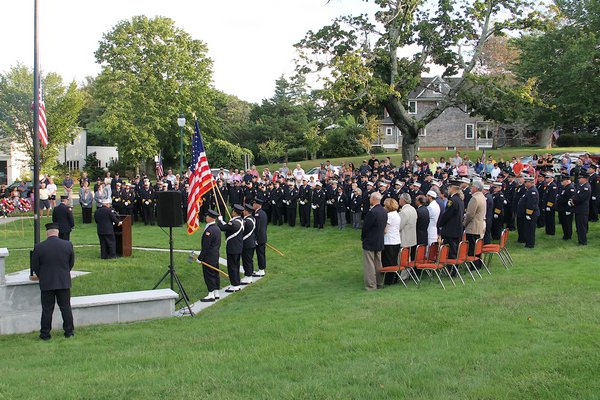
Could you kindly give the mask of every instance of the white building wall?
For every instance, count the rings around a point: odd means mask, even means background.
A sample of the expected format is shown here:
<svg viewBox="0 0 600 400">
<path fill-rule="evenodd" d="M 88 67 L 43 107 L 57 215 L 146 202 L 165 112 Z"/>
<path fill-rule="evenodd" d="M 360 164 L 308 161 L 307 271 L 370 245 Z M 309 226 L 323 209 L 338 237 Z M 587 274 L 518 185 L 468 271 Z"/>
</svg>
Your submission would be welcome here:
<svg viewBox="0 0 600 400">
<path fill-rule="evenodd" d="M 104 168 L 108 168 L 109 165 L 114 161 L 118 160 L 118 154 L 117 147 L 111 146 L 87 146 L 87 150 L 88 154 L 95 153 L 97 158 L 100 162 L 100 167 Z"/>
<path fill-rule="evenodd" d="M 29 161 L 29 157 L 26 152 L 21 149 L 17 144 L 12 143 L 7 146 L 0 146 L 0 161 L 6 161 L 6 176 L 0 178 L 0 182 L 5 182 L 10 184 L 18 179 L 32 176 L 28 165 Z"/>
<path fill-rule="evenodd" d="M 83 169 L 83 167 L 86 155 L 87 133 L 86 129 L 81 129 L 77 136 L 74 139 L 72 143 L 66 146 L 59 150 L 58 159 L 59 163 L 67 163 L 67 164 L 71 170 L 76 169 Z"/>
</svg>

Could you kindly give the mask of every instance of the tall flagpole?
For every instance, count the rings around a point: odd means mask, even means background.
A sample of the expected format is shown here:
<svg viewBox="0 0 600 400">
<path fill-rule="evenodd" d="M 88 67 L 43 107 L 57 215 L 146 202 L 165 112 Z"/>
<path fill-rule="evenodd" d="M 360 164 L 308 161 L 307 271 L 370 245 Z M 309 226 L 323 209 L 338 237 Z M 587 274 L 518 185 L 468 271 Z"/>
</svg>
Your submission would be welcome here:
<svg viewBox="0 0 600 400">
<path fill-rule="evenodd" d="M 34 94 L 33 121 L 34 125 L 32 141 L 33 143 L 33 160 L 34 164 L 33 175 L 34 205 L 33 203 L 34 213 L 34 245 L 40 242 L 40 226 L 39 203 L 39 159 L 40 155 L 39 142 L 39 109 L 40 95 L 39 91 L 40 85 L 40 78 L 38 50 L 39 46 L 38 35 L 38 0 L 34 0 L 34 88 L 33 90 Z"/>
</svg>

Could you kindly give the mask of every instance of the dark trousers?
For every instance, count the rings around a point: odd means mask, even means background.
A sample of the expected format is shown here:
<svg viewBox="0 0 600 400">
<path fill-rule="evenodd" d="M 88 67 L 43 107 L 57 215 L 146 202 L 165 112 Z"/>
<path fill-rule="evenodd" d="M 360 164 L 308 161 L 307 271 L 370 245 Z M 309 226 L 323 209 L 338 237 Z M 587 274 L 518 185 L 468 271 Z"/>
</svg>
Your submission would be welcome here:
<svg viewBox="0 0 600 400">
<path fill-rule="evenodd" d="M 52 319 L 55 303 L 57 303 L 61 311 L 63 323 L 64 336 L 72 336 L 74 332 L 73 317 L 70 302 L 70 289 L 60 289 L 56 290 L 41 290 L 41 304 L 42 308 L 41 323 L 40 338 L 51 338 L 50 334 L 52 325 Z"/>
<path fill-rule="evenodd" d="M 272 210 L 272 223 L 275 225 L 282 225 L 282 217 L 281 212 L 282 208 L 281 207 L 277 205 L 273 205 Z"/>
<path fill-rule="evenodd" d="M 509 204 L 505 206 L 505 210 L 504 221 L 506 226 L 509 230 L 514 231 L 515 229 L 515 217 L 512 208 L 510 204 Z"/>
<path fill-rule="evenodd" d="M 596 200 L 590 199 L 589 220 L 589 221 L 596 222 L 599 220 L 599 201 L 597 198 Z"/>
<path fill-rule="evenodd" d="M 70 241 L 70 232 L 59 232 L 59 238 L 65 240 Z"/>
<path fill-rule="evenodd" d="M 486 221 L 486 227 L 485 232 L 483 237 L 484 243 L 485 244 L 491 244 L 492 240 L 492 221 Z"/>
<path fill-rule="evenodd" d="M 258 268 L 261 270 L 265 270 L 266 268 L 266 244 L 260 244 L 260 243 L 256 245 L 255 252 L 256 250 Z"/>
<path fill-rule="evenodd" d="M 293 208 L 288 207 L 287 209 L 286 207 L 287 221 L 289 226 L 294 227 L 296 223 L 296 215 L 297 213 L 295 205 Z"/>
<path fill-rule="evenodd" d="M 102 259 L 108 259 L 116 257 L 116 241 L 114 233 L 112 234 L 98 234 L 99 239 L 100 243 L 100 251 Z"/>
<path fill-rule="evenodd" d="M 525 217 L 517 217 L 516 220 L 516 224 L 518 235 L 517 242 L 520 243 L 525 243 L 524 230 L 524 225 Z"/>
<path fill-rule="evenodd" d="M 244 276 L 249 277 L 253 276 L 254 270 L 254 265 L 253 260 L 254 252 L 255 248 L 253 247 L 251 248 L 243 248 L 242 253 L 242 263 L 244 271 Z"/>
<path fill-rule="evenodd" d="M 575 222 L 578 240 L 578 243 L 582 245 L 587 245 L 587 241 L 588 221 L 589 215 L 586 213 L 582 214 L 575 214 Z"/>
<path fill-rule="evenodd" d="M 559 212 L 559 221 L 561 225 L 563 232 L 563 240 L 569 240 L 572 238 L 573 222 L 573 214 L 566 215 L 566 212 Z"/>
<path fill-rule="evenodd" d="M 498 240 L 500 239 L 503 226 L 504 219 L 503 215 L 498 215 L 498 218 L 494 218 L 492 222 L 492 230 L 491 234 L 493 240 Z"/>
<path fill-rule="evenodd" d="M 323 228 L 324 221 L 325 217 L 325 211 L 322 207 L 318 207 L 318 208 L 313 210 L 314 219 L 313 224 L 314 227 Z"/>
<path fill-rule="evenodd" d="M 338 222 L 337 221 L 338 216 L 336 211 L 334 207 L 332 205 L 328 205 L 327 208 L 327 215 L 330 219 L 332 227 L 333 226 L 337 226 Z"/>
<path fill-rule="evenodd" d="M 205 283 L 209 292 L 220 289 L 220 274 L 216 271 L 203 265 L 203 274 Z M 216 264 L 210 264 L 216 268 L 220 267 L 219 266 L 218 260 Z"/>
<path fill-rule="evenodd" d="M 544 227 L 545 225 L 545 209 L 544 209 L 540 207 L 540 215 L 537 220 L 536 226 L 539 228 Z"/>
<path fill-rule="evenodd" d="M 552 208 L 550 212 L 546 210 L 544 214 L 545 224 L 545 231 L 547 235 L 551 235 L 554 236 L 555 234 L 555 212 Z"/>
<path fill-rule="evenodd" d="M 445 237 L 444 239 L 443 237 L 443 244 L 445 244 L 449 245 L 449 249 L 448 258 L 453 259 L 457 258 L 458 247 L 460 240 L 460 238 L 449 238 Z"/>
<path fill-rule="evenodd" d="M 241 254 L 233 254 L 227 253 L 227 264 L 229 279 L 232 286 L 240 286 L 240 262 Z"/>
<path fill-rule="evenodd" d="M 474 234 L 466 234 L 466 237 L 469 243 L 468 255 L 470 256 L 474 256 L 475 254 L 475 250 L 476 242 L 479 238 L 480 240 L 480 235 Z M 476 268 L 480 268 L 481 266 L 481 262 L 482 261 L 478 260 L 474 262 Z"/>
<path fill-rule="evenodd" d="M 535 244 L 535 237 L 536 233 L 537 221 L 538 217 L 531 216 L 529 220 L 523 217 L 523 226 L 522 230 L 525 247 L 530 248 L 534 248 Z"/>
<path fill-rule="evenodd" d="M 82 207 L 82 223 L 87 224 L 92 222 L 92 209 L 91 207 L 87 208 L 88 207 Z"/>
<path fill-rule="evenodd" d="M 309 227 L 310 225 L 310 206 L 311 205 L 308 204 L 304 205 L 300 205 L 300 222 L 301 226 Z"/>
<path fill-rule="evenodd" d="M 142 211 L 144 223 L 146 225 L 151 224 L 149 225 L 154 225 L 154 208 L 152 204 L 148 205 L 144 204 L 142 206 Z"/>
<path fill-rule="evenodd" d="M 383 250 L 381 254 L 382 264 L 383 267 L 392 266 L 397 266 L 399 261 L 398 258 L 400 249 L 400 245 L 385 245 Z M 398 282 L 399 280 L 398 276 L 394 273 L 386 273 L 384 279 L 384 284 L 388 285 L 393 284 Z"/>
</svg>

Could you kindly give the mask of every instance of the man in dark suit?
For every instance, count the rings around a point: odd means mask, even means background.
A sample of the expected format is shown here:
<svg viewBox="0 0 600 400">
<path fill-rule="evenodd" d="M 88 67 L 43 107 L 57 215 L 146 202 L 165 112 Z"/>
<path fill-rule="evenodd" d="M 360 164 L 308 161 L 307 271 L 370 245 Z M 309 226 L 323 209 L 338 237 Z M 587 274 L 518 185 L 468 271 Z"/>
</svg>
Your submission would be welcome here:
<svg viewBox="0 0 600 400">
<path fill-rule="evenodd" d="M 254 265 L 253 261 L 256 244 L 256 236 L 255 232 L 256 228 L 256 222 L 253 215 L 254 211 L 253 205 L 249 204 L 244 205 L 243 217 L 244 231 L 242 257 L 242 264 L 244 271 L 244 277 L 241 281 L 241 285 L 247 285 L 252 283 L 253 281 L 252 277 L 254 273 Z"/>
<path fill-rule="evenodd" d="M 440 217 L 438 221 L 438 227 L 444 244 L 449 244 L 449 258 L 453 259 L 457 257 L 458 245 L 462 237 L 464 229 L 463 223 L 464 213 L 464 204 L 459 193 L 460 189 L 458 185 L 461 183 L 456 181 L 450 181 L 448 189 L 449 195 L 449 199 L 444 212 Z"/>
<path fill-rule="evenodd" d="M 101 259 L 109 259 L 116 258 L 116 242 L 114 230 L 115 225 L 121 226 L 122 222 L 118 219 L 116 211 L 111 208 L 110 200 L 107 199 L 102 202 L 102 207 L 97 209 L 94 216 L 95 221 L 97 225 L 97 233 L 100 241 Z"/>
<path fill-rule="evenodd" d="M 222 216 L 218 217 L 217 224 L 220 230 L 225 232 L 226 238 L 226 243 L 227 265 L 229 277 L 231 285 L 225 292 L 232 293 L 241 290 L 240 285 L 240 259 L 243 249 L 243 240 L 244 230 L 243 221 L 241 217 L 244 209 L 240 204 L 234 204 L 232 211 L 233 218 L 227 223 L 224 222 Z"/>
<path fill-rule="evenodd" d="M 72 212 L 72 208 L 67 204 L 69 204 L 69 200 L 68 196 L 61 196 L 61 201 L 59 205 L 54 208 L 52 215 L 52 222 L 59 226 L 59 238 L 65 240 L 70 240 L 70 233 L 74 226 L 74 220 Z"/>
<path fill-rule="evenodd" d="M 219 268 L 219 253 L 221 242 L 221 232 L 219 228 L 215 223 L 220 214 L 213 210 L 208 210 L 206 217 L 207 224 L 203 232 L 201 242 L 201 251 L 198 257 L 198 262 L 204 262 L 215 268 Z M 220 298 L 220 277 L 219 272 L 203 264 L 203 272 L 204 280 L 208 290 L 208 295 L 201 300 L 201 302 L 213 302 Z"/>
<path fill-rule="evenodd" d="M 416 206 L 417 204 L 416 212 L 417 214 L 416 229 L 417 245 L 428 245 L 428 228 L 430 220 L 429 215 L 429 211 L 426 205 L 426 197 L 423 195 L 419 195 L 416 200 Z"/>
<path fill-rule="evenodd" d="M 535 178 L 528 176 L 524 177 L 524 186 L 526 190 L 523 196 L 519 200 L 517 207 L 517 218 L 521 218 L 522 224 L 522 234 L 524 243 L 526 248 L 535 248 L 535 240 L 537 221 L 540 215 L 539 208 L 539 194 L 534 182 Z"/>
<path fill-rule="evenodd" d="M 41 292 L 41 303 L 42 309 L 40 339 L 49 340 L 51 336 L 52 317 L 56 301 L 61 311 L 63 322 L 64 336 L 68 338 L 74 335 L 74 328 L 70 300 L 71 277 L 70 272 L 74 264 L 74 252 L 72 244 L 68 241 L 59 239 L 59 226 L 54 223 L 46 224 L 47 240 L 35 245 L 31 259 L 31 268 L 39 279 L 39 284 Z"/>
<path fill-rule="evenodd" d="M 591 187 L 588 182 L 589 174 L 584 170 L 580 170 L 578 177 L 578 184 L 575 195 L 570 199 L 569 203 L 575 216 L 576 229 L 578 238 L 578 245 L 587 245 L 588 218 L 589 218 L 590 201 L 592 193 Z"/>
<path fill-rule="evenodd" d="M 266 254 L 267 232 L 267 226 L 269 219 L 267 213 L 262 208 L 264 201 L 258 197 L 253 204 L 254 212 L 254 216 L 256 224 L 255 232 L 256 240 L 256 245 L 255 249 L 257 257 L 258 270 L 252 275 L 256 277 L 260 277 L 265 275 L 266 265 Z"/>
<path fill-rule="evenodd" d="M 380 192 L 374 192 L 369 199 L 370 208 L 365 217 L 361 234 L 363 254 L 364 281 L 366 290 L 375 290 L 382 287 L 382 277 L 379 271 L 382 267 L 381 254 L 384 248 L 384 233 L 387 223 L 387 213 L 380 203 L 382 196 Z"/>
</svg>

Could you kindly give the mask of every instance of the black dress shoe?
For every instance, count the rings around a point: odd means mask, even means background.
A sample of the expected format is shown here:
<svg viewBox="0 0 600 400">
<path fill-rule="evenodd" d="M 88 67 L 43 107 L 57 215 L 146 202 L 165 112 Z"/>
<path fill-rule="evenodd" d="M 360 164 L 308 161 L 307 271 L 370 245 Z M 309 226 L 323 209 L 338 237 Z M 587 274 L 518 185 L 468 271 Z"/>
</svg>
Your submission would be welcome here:
<svg viewBox="0 0 600 400">
<path fill-rule="evenodd" d="M 47 341 L 51 339 L 51 336 L 40 336 L 39 339 L 45 341 Z"/>
<path fill-rule="evenodd" d="M 199 300 L 202 302 L 215 302 L 215 298 L 203 298 Z"/>
<path fill-rule="evenodd" d="M 71 334 L 64 334 L 64 337 L 68 339 L 69 338 L 70 338 L 74 336 L 74 333 L 69 333 Z"/>
</svg>

